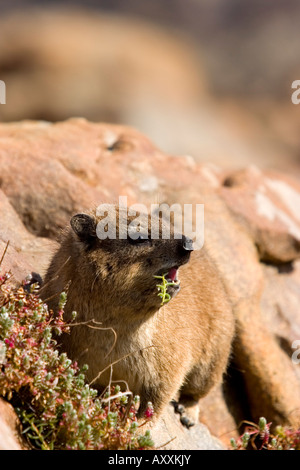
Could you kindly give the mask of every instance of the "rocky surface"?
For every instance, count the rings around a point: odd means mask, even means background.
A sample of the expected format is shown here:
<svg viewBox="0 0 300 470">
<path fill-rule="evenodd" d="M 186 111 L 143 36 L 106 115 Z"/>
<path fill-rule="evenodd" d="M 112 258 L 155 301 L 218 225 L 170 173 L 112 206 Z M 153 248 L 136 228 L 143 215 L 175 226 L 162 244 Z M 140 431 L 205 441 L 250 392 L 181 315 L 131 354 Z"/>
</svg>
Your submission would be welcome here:
<svg viewBox="0 0 300 470">
<path fill-rule="evenodd" d="M 73 119 L 55 124 L 28 121 L 0 125 L 0 204 L 1 208 L 0 247 L 2 251 L 10 240 L 2 268 L 11 268 L 19 281 L 32 270 L 44 273 L 60 231 L 68 222 L 72 214 L 103 202 L 117 202 L 120 195 L 128 197 L 128 205 L 134 202 L 149 204 L 156 202 L 188 204 L 205 203 L 205 244 L 210 255 L 216 262 L 235 310 L 237 329 L 230 366 L 223 385 L 204 398 L 200 404 L 200 420 L 202 424 L 190 433 L 182 429 L 168 410 L 158 426 L 162 434 L 156 433 L 158 446 L 177 436 L 169 445 L 175 448 L 203 448 L 223 445 L 228 448 L 229 438 L 237 435 L 237 425 L 244 419 L 256 421 L 261 415 L 275 424 L 298 426 L 300 413 L 300 365 L 292 362 L 293 341 L 300 338 L 300 320 L 298 307 L 300 299 L 300 222 L 297 210 L 300 193 L 300 183 L 291 176 L 250 167 L 240 171 L 229 171 L 210 164 L 198 164 L 190 157 L 174 157 L 163 153 L 144 136 L 134 129 L 128 127 L 89 122 L 83 119 Z"/>
<path fill-rule="evenodd" d="M 179 416 L 174 414 L 174 409 L 172 405 L 169 405 L 164 412 L 157 423 L 149 427 L 151 434 L 155 440 L 155 446 L 161 450 L 223 450 L 226 448 L 219 439 L 212 436 L 207 427 L 207 426 L 199 422 L 198 424 L 188 429 L 180 424 Z"/>
</svg>

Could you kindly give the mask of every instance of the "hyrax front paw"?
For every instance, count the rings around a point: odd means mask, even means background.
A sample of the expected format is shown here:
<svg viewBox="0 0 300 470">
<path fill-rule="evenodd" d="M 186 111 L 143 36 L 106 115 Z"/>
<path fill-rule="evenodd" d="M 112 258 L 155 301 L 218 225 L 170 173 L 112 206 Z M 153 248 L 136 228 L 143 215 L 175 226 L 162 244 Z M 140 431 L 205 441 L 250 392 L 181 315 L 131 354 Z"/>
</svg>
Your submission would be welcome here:
<svg viewBox="0 0 300 470">
<path fill-rule="evenodd" d="M 198 420 L 199 411 L 199 407 L 198 402 L 192 401 L 188 401 L 185 403 L 177 402 L 174 400 L 171 402 L 174 407 L 175 413 L 178 413 L 180 416 L 180 422 L 188 429 L 193 426 L 195 425 Z"/>
</svg>

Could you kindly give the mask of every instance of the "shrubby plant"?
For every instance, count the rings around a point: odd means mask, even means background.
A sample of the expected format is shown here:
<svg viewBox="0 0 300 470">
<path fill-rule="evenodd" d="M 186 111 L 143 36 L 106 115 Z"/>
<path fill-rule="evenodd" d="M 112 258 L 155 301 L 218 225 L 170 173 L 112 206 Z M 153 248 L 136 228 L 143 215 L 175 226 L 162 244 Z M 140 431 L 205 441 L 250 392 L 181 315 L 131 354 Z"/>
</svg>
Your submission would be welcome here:
<svg viewBox="0 0 300 470">
<path fill-rule="evenodd" d="M 153 444 L 149 431 L 142 433 L 137 418 L 138 397 L 132 397 L 130 391 L 122 392 L 119 386 L 109 386 L 106 393 L 101 396 L 85 382 L 86 366 L 79 368 L 76 362 L 72 362 L 65 353 L 60 353 L 54 336 L 69 332 L 73 325 L 64 322 L 63 316 L 66 294 L 61 294 L 58 315 L 53 315 L 39 297 L 33 284 L 29 293 L 24 289 L 25 285 L 17 288 L 10 281 L 11 273 L 6 273 L 0 276 L 0 395 L 12 403 L 20 419 L 24 435 L 31 447 L 48 450 L 57 449 L 142 449 L 151 448 Z M 153 411 L 150 403 L 145 416 L 145 421 L 151 419 Z"/>
<path fill-rule="evenodd" d="M 300 429 L 292 429 L 281 426 L 277 426 L 273 434 L 269 431 L 272 423 L 268 423 L 265 417 L 261 417 L 258 422 L 258 424 L 252 423 L 248 423 L 243 434 L 236 440 L 231 438 L 231 443 L 232 449 L 239 450 L 300 450 Z"/>
</svg>

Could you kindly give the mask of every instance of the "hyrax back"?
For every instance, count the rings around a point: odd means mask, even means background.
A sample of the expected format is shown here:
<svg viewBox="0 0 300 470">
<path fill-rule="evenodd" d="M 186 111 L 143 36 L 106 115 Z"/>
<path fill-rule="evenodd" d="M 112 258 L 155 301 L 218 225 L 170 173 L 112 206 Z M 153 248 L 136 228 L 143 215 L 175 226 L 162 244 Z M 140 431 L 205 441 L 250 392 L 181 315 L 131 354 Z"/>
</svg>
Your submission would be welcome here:
<svg viewBox="0 0 300 470">
<path fill-rule="evenodd" d="M 178 240 L 171 231 L 171 239 L 151 239 L 150 216 L 145 216 L 147 221 L 146 227 L 137 240 L 127 239 L 99 239 L 96 232 L 97 225 L 101 219 L 92 212 L 88 214 L 78 214 L 71 219 L 71 228 L 66 230 L 60 248 L 54 256 L 47 273 L 42 294 L 51 309 L 56 310 L 60 293 L 68 287 L 68 299 L 65 309 L 66 319 L 70 321 L 73 310 L 77 312 L 76 323 L 92 320 L 101 323 L 101 329 L 90 328 L 85 324 L 73 327 L 70 335 L 64 334 L 61 341 L 70 358 L 88 366 L 87 379 L 102 390 L 109 384 L 111 370 L 113 381 L 125 381 L 131 391 L 141 397 L 141 414 L 150 400 L 157 415 L 169 401 L 177 397 L 179 391 L 190 399 L 197 401 L 221 380 L 228 360 L 234 329 L 233 313 L 217 271 L 206 254 L 204 249 L 191 253 L 191 245 L 185 236 Z M 162 307 L 157 287 L 160 282 L 156 277 L 163 274 L 174 284 L 167 289 L 172 300 Z M 121 209 L 115 207 L 117 215 Z M 117 236 L 120 227 L 117 222 Z M 178 279 L 178 267 L 180 274 L 180 283 Z M 128 224 L 133 220 L 128 216 Z"/>
</svg>

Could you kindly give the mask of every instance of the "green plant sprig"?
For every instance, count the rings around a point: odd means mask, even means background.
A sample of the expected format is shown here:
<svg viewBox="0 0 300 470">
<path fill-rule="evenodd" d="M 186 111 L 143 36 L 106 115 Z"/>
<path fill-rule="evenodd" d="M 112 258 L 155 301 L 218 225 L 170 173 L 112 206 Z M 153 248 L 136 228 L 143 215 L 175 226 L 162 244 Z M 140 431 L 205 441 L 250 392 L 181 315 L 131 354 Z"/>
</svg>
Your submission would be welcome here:
<svg viewBox="0 0 300 470">
<path fill-rule="evenodd" d="M 155 279 L 160 279 L 162 280 L 162 284 L 157 284 L 156 287 L 157 287 L 159 292 L 158 295 L 161 299 L 161 306 L 162 306 L 167 303 L 171 300 L 171 298 L 170 294 L 167 293 L 167 288 L 170 286 L 174 286 L 175 284 L 175 282 L 169 282 L 166 278 L 167 273 L 166 273 L 161 276 L 154 276 Z"/>
<path fill-rule="evenodd" d="M 64 322 L 64 306 L 67 298 L 65 293 L 61 294 L 59 302 L 60 311 L 54 316 L 37 294 L 28 292 L 10 282 L 10 273 L 0 273 L 0 396 L 11 402 L 20 419 L 24 440 L 29 448 L 45 450 L 129 450 L 151 448 L 154 444 L 148 431 L 144 432 L 140 429 L 137 416 L 136 397 L 131 404 L 127 398 L 126 392 L 122 392 L 118 385 L 110 386 L 108 396 L 104 398 L 86 382 L 85 373 L 87 366 L 80 367 L 69 359 L 66 353 L 59 351 L 55 338 L 77 324 Z M 153 409 L 148 403 L 144 416 L 146 422 L 152 418 Z"/>
</svg>

